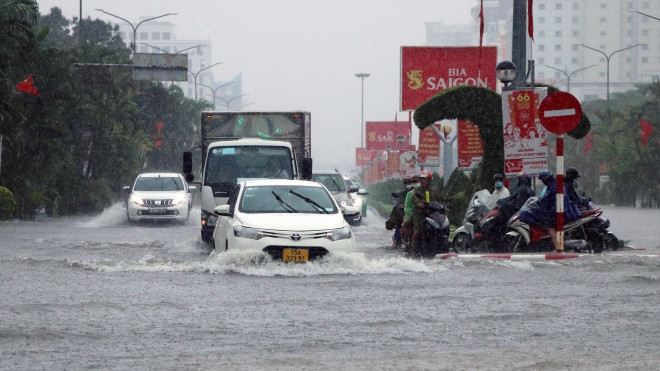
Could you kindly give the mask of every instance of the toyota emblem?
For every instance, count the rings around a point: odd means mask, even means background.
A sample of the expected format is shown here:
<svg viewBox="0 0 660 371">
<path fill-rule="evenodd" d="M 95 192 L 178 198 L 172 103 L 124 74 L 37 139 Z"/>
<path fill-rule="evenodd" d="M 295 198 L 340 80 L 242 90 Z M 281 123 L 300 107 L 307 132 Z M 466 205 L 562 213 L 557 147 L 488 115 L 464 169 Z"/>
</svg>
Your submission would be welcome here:
<svg viewBox="0 0 660 371">
<path fill-rule="evenodd" d="M 297 241 L 301 240 L 301 235 L 299 234 L 293 234 L 292 233 L 291 238 L 293 241 Z"/>
</svg>

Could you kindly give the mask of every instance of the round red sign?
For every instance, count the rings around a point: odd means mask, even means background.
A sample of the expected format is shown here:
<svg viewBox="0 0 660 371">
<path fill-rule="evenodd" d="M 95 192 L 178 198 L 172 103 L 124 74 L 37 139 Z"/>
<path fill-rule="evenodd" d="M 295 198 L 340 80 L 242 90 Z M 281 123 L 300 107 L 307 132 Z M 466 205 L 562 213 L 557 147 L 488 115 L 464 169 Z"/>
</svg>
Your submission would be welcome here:
<svg viewBox="0 0 660 371">
<path fill-rule="evenodd" d="M 543 126 L 550 132 L 556 134 L 565 134 L 571 131 L 577 127 L 582 116 L 582 110 L 579 101 L 571 94 L 563 92 L 557 92 L 547 96 L 540 104 L 539 113 L 539 118 Z"/>
</svg>

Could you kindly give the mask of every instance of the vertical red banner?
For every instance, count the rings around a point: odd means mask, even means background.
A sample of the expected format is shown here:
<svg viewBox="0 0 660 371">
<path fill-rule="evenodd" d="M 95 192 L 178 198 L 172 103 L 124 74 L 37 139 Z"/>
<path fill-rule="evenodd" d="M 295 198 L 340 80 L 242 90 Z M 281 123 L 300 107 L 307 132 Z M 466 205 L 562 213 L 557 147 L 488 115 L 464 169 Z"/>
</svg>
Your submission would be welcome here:
<svg viewBox="0 0 660 371">
<path fill-rule="evenodd" d="M 458 120 L 458 168 L 461 170 L 472 170 L 480 163 L 483 156 L 483 146 L 479 134 L 479 128 L 474 123 Z"/>
<path fill-rule="evenodd" d="M 439 166 L 439 161 L 440 139 L 430 126 L 420 131 L 419 136 L 418 154 L 417 163 L 422 166 Z"/>
<path fill-rule="evenodd" d="M 396 174 L 399 174 L 399 151 L 390 151 L 389 153 L 388 151 L 387 168 L 387 176 L 390 177 Z"/>
</svg>

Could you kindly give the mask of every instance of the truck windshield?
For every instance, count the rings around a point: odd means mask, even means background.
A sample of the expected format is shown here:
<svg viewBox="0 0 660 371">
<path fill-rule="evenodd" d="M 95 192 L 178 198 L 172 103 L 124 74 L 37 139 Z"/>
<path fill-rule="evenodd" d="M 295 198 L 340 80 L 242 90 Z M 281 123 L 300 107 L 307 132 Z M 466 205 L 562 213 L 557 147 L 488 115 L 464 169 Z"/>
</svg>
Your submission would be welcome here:
<svg viewBox="0 0 660 371">
<path fill-rule="evenodd" d="M 136 182 L 134 187 L 134 191 L 179 191 L 184 189 L 184 187 L 181 179 L 177 177 L 140 177 Z"/>
<path fill-rule="evenodd" d="M 257 179 L 293 179 L 292 158 L 291 151 L 287 147 L 264 146 L 236 146 L 232 147 L 216 147 L 209 149 L 204 176 L 204 185 L 213 186 L 223 185 L 232 186 L 244 180 Z"/>
<path fill-rule="evenodd" d="M 343 179 L 342 179 L 341 175 L 336 173 L 330 174 L 313 174 L 312 179 L 313 181 L 318 182 L 322 184 L 331 192 L 343 192 L 346 190 Z"/>
<path fill-rule="evenodd" d="M 246 187 L 241 199 L 239 206 L 239 210 L 244 213 L 302 213 L 325 214 L 336 214 L 338 211 L 332 198 L 322 187 L 314 186 L 299 186 L 258 186 Z M 307 202 L 305 198 L 310 201 L 312 202 Z"/>
</svg>

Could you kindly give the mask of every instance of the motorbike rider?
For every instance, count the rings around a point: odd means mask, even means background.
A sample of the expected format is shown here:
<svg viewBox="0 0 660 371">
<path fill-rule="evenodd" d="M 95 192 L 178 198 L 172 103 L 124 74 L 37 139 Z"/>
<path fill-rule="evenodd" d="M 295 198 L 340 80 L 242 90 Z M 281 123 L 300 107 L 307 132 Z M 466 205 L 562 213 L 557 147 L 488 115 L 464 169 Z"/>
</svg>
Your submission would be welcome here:
<svg viewBox="0 0 660 371">
<path fill-rule="evenodd" d="M 534 197 L 535 193 L 531 188 L 531 177 L 526 173 L 520 172 L 517 177 L 517 185 L 516 192 L 509 197 L 496 202 L 500 206 L 503 217 L 507 220 L 521 208 L 530 197 Z"/>
<path fill-rule="evenodd" d="M 404 215 L 403 212 L 405 200 L 408 194 L 413 188 L 413 176 L 408 174 L 403 181 L 404 185 L 404 189 L 398 192 L 396 199 L 395 209 L 402 209 L 391 212 L 396 220 L 393 220 L 395 227 L 395 232 L 392 238 L 392 243 L 393 247 L 397 247 L 401 246 L 402 242 L 401 229 Z"/>
<path fill-rule="evenodd" d="M 565 189 L 566 197 L 571 201 L 577 204 L 580 210 L 586 210 L 588 205 L 589 201 L 580 197 L 575 189 L 578 185 L 576 181 L 581 175 L 576 167 L 570 167 L 566 170 L 565 177 Z"/>
<path fill-rule="evenodd" d="M 490 205 L 494 205 L 498 200 L 509 197 L 510 193 L 508 189 L 504 186 L 504 178 L 500 173 L 493 175 L 494 186 L 494 190 L 491 195 L 490 201 Z"/>
<path fill-rule="evenodd" d="M 535 207 L 529 210 L 523 210 L 520 215 L 520 220 L 526 223 L 539 226 L 548 230 L 553 244 L 556 248 L 557 244 L 556 235 L 556 207 L 557 185 L 555 177 L 551 171 L 544 171 L 539 174 L 539 178 L 546 186 L 545 192 L 537 201 Z M 564 222 L 569 223 L 579 219 L 580 214 L 575 203 L 573 203 L 566 197 L 564 200 Z"/>
<path fill-rule="evenodd" d="M 402 238 L 405 239 L 412 235 L 412 218 L 414 211 L 414 207 L 413 198 L 414 192 L 408 192 L 405 197 L 404 208 L 405 215 L 401 230 Z M 412 184 L 413 190 L 418 188 L 420 185 L 420 178 L 418 174 L 413 176 Z"/>
<path fill-rule="evenodd" d="M 410 251 L 410 256 L 416 256 L 417 251 L 419 248 L 423 223 L 425 217 L 424 210 L 427 204 L 433 201 L 444 203 L 444 199 L 437 188 L 432 185 L 433 176 L 428 170 L 421 171 L 419 176 L 420 180 L 420 186 L 413 191 L 412 199 L 414 207 L 412 218 L 413 232 Z"/>
</svg>

